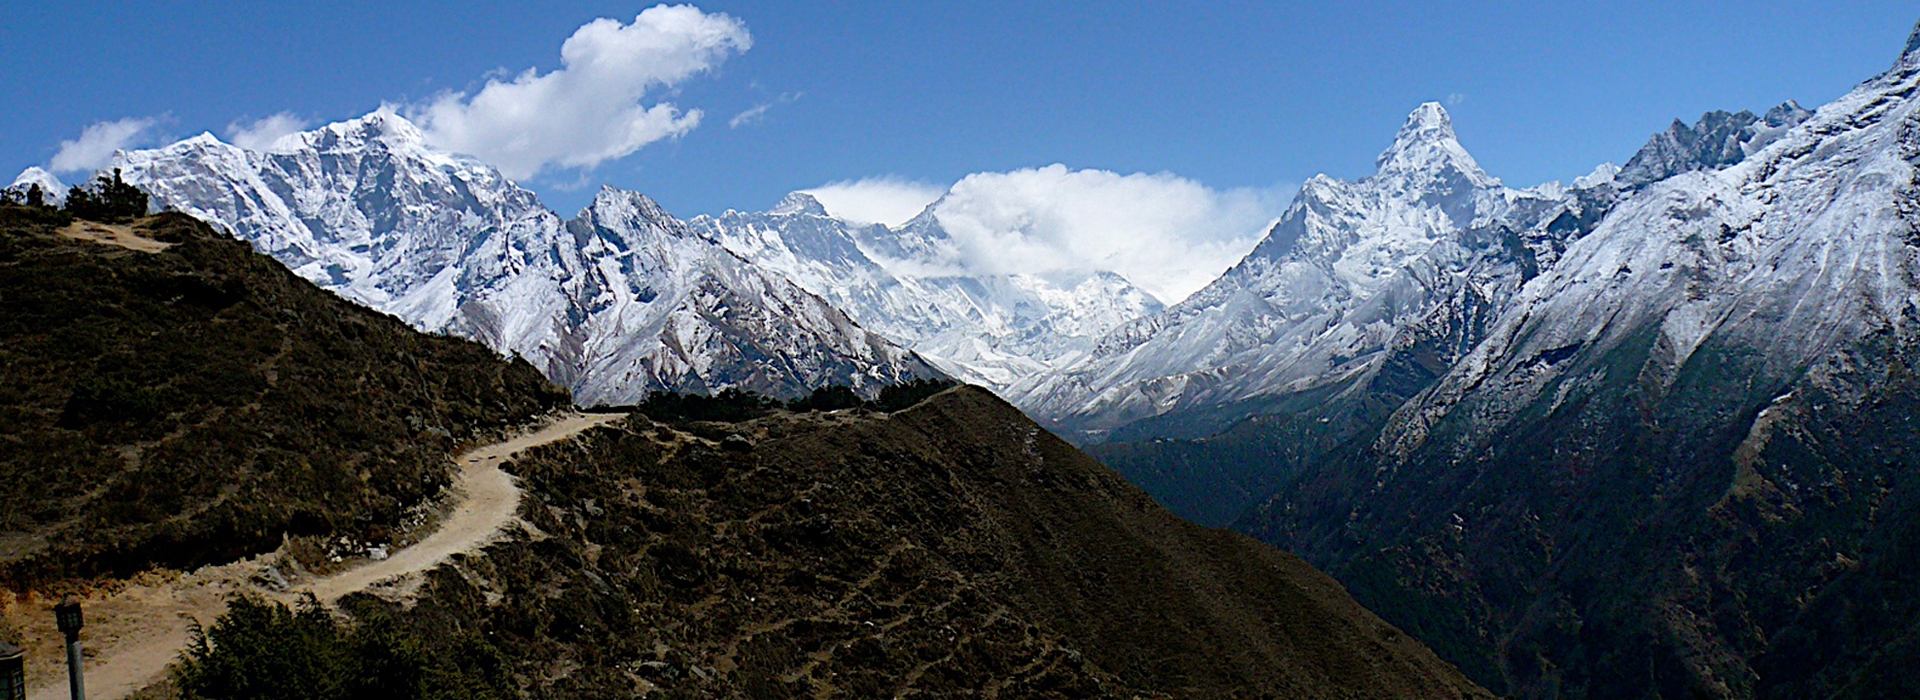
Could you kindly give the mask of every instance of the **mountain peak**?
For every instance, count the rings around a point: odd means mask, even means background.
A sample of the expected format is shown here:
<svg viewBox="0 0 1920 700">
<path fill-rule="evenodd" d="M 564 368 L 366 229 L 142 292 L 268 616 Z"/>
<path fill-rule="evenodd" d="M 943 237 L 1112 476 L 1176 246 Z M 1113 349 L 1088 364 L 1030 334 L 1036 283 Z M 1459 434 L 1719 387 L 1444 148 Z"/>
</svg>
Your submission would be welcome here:
<svg viewBox="0 0 1920 700">
<path fill-rule="evenodd" d="M 3 190 L 16 192 L 24 196 L 35 184 L 39 185 L 42 193 L 43 201 L 56 205 L 63 204 L 67 191 L 67 186 L 51 173 L 39 166 L 27 167 L 9 186 Z"/>
<path fill-rule="evenodd" d="M 1380 174 L 1419 172 L 1435 172 L 1450 169 L 1458 171 L 1476 183 L 1493 184 L 1495 180 L 1479 168 L 1477 163 L 1458 142 L 1450 117 L 1444 108 L 1437 102 L 1426 102 L 1414 109 L 1398 132 L 1392 145 L 1378 157 L 1376 162 Z"/>
<path fill-rule="evenodd" d="M 56 191 L 65 192 L 65 186 L 50 172 L 39 166 L 33 166 L 25 169 L 15 178 L 9 188 L 19 188 L 23 189 L 34 184 L 40 184 L 45 191 L 52 192 Z"/>
<path fill-rule="evenodd" d="M 581 212 L 581 217 L 609 226 L 621 221 L 624 226 L 665 230 L 677 236 L 684 234 L 684 225 L 661 207 L 657 202 L 641 192 L 620 189 L 610 185 L 602 185 L 591 204 Z"/>
<path fill-rule="evenodd" d="M 181 140 L 176 144 L 192 146 L 202 146 L 200 147 L 219 145 L 225 145 L 225 143 L 208 131 L 202 131 L 201 133 L 189 138 Z"/>
<path fill-rule="evenodd" d="M 659 210 L 660 205 L 642 192 L 626 190 L 607 184 L 603 184 L 597 192 L 591 206 L 595 207 L 627 205 L 650 210 Z"/>
<path fill-rule="evenodd" d="M 1811 117 L 1813 113 L 1803 107 L 1795 100 L 1789 100 L 1784 103 L 1774 107 L 1766 112 L 1762 119 L 1766 124 L 1772 127 L 1795 126 Z"/>
<path fill-rule="evenodd" d="M 1438 102 L 1427 102 L 1418 106 L 1411 112 L 1396 138 L 1396 142 L 1412 140 L 1455 139 L 1450 116 Z"/>
<path fill-rule="evenodd" d="M 1920 23 L 1917 23 L 1913 30 L 1911 31 L 1908 39 L 1903 49 L 1902 58 L 1903 60 L 1915 54 L 1916 50 L 1920 50 Z"/>
<path fill-rule="evenodd" d="M 401 145 L 419 148 L 426 146 L 426 137 L 419 127 L 384 104 L 374 111 L 358 118 L 332 123 L 310 132 L 307 145 L 311 147 L 318 147 L 322 144 L 354 144 L 378 141 L 392 146 Z"/>
<path fill-rule="evenodd" d="M 767 213 L 775 215 L 808 214 L 825 217 L 828 213 L 817 199 L 809 193 L 797 191 L 787 195 L 772 209 Z"/>
</svg>

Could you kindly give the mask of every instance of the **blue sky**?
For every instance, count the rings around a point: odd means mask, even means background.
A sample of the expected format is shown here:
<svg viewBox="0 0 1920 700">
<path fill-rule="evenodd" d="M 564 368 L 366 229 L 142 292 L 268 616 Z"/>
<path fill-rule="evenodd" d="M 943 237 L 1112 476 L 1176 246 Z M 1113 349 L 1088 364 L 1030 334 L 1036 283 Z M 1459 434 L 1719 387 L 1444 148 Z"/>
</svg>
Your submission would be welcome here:
<svg viewBox="0 0 1920 700">
<path fill-rule="evenodd" d="M 1131 173 L 1170 173 L 1217 190 L 1279 191 L 1316 173 L 1362 177 L 1410 109 L 1427 99 L 1447 102 L 1462 141 L 1486 169 L 1515 186 L 1575 177 L 1605 160 L 1621 161 L 1676 116 L 1691 120 L 1707 109 L 1763 109 L 1792 97 L 1813 108 L 1891 64 L 1920 9 L 1896 2 L 1325 3 L 967 2 L 787 3 L 716 0 L 697 7 L 735 18 L 751 36 L 751 48 L 722 51 L 709 70 L 645 92 L 641 106 L 665 102 L 706 113 L 697 127 L 589 168 L 550 167 L 524 182 L 562 213 L 579 208 L 599 182 L 648 192 L 678 215 L 770 207 L 784 192 L 833 182 L 887 176 L 944 186 L 969 175 L 1053 165 Z M 631 22 L 646 4 L 602 2 L 462 2 L 390 3 L 24 3 L 8 7 L 0 33 L 0 169 L 42 164 L 91 123 L 127 118 L 154 118 L 148 141 L 182 137 L 285 111 L 311 124 L 359 116 L 384 103 L 422 106 L 448 91 L 475 93 L 487 80 L 561 68 L 560 44 L 595 17 Z M 760 105 L 766 110 L 734 127 L 728 121 Z"/>
</svg>

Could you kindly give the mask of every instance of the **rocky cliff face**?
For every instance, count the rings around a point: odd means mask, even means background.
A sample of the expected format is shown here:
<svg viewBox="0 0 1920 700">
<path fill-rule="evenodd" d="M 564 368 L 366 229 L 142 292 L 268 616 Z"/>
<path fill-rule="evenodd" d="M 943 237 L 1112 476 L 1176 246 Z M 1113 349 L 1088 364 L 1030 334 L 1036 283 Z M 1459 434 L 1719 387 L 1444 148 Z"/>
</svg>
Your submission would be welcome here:
<svg viewBox="0 0 1920 700">
<path fill-rule="evenodd" d="M 113 164 L 160 205 L 213 221 L 328 290 L 403 318 L 419 329 L 475 338 L 500 352 L 525 356 L 586 404 L 630 402 L 654 389 L 705 391 L 736 387 L 789 396 L 831 382 L 870 392 L 884 383 L 939 374 L 912 353 L 862 329 L 830 306 L 776 274 L 754 267 L 689 229 L 640 194 L 606 189 L 575 219 L 563 221 L 489 165 L 429 149 L 416 127 L 395 114 L 383 111 L 284 138 L 262 153 L 240 149 L 205 134 L 161 149 L 121 153 Z"/>
<path fill-rule="evenodd" d="M 1691 127 L 1677 120 L 1664 132 L 1656 135 L 1621 169 L 1616 178 L 1624 187 L 1639 187 L 1683 173 L 1701 170 L 1715 170 L 1738 163 L 1813 115 L 1792 100 L 1769 110 L 1762 118 L 1747 111 L 1732 113 L 1717 111 L 1705 114 Z"/>
</svg>

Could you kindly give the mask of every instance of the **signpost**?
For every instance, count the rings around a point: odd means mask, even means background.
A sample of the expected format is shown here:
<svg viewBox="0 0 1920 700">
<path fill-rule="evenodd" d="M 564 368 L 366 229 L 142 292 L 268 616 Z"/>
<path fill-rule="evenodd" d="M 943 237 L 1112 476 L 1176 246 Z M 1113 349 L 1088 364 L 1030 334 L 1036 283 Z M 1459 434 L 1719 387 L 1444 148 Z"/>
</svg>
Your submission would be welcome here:
<svg viewBox="0 0 1920 700">
<path fill-rule="evenodd" d="M 65 635 L 67 646 L 68 668 L 72 700 L 84 700 L 85 696 L 82 669 L 82 650 L 79 633 L 84 623 L 79 597 L 69 595 L 59 604 L 54 607 L 58 629 Z"/>
</svg>

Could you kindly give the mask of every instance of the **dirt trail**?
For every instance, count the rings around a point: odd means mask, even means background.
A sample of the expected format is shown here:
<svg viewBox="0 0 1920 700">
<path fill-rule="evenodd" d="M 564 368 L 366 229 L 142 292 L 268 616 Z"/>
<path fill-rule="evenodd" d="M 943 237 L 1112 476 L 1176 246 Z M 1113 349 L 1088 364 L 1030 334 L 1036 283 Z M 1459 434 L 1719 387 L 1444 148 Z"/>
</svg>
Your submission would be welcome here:
<svg viewBox="0 0 1920 700">
<path fill-rule="evenodd" d="M 623 415 L 571 414 L 533 431 L 456 456 L 459 467 L 453 486 L 454 506 L 431 536 L 386 558 L 313 580 L 293 581 L 288 590 L 270 591 L 257 577 L 278 553 L 184 574 L 165 572 L 146 573 L 112 590 L 96 592 L 85 601 L 86 690 L 90 700 L 114 700 L 125 697 L 161 679 L 166 668 L 188 644 L 191 622 L 209 623 L 224 610 L 227 596 L 246 590 L 271 599 L 292 603 L 308 593 L 329 604 L 348 594 L 377 587 L 401 595 L 412 593 L 423 574 L 456 554 L 475 551 L 501 534 L 515 519 L 521 491 L 499 465 L 521 450 L 570 438 L 590 428 L 622 419 Z M 28 654 L 29 700 L 55 700 L 67 697 L 63 647 L 50 610 L 55 600 L 33 597 L 6 605 L 9 619 L 20 631 Z"/>
</svg>

